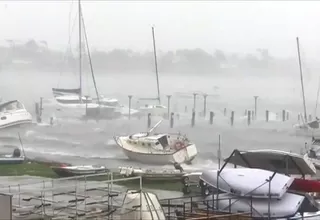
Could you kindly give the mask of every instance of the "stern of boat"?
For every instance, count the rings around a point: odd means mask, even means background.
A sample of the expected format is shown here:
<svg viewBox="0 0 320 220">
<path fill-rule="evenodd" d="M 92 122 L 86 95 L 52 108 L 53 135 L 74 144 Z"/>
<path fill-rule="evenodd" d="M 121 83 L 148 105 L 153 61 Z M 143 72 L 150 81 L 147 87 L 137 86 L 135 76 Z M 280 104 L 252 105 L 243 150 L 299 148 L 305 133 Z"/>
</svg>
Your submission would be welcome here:
<svg viewBox="0 0 320 220">
<path fill-rule="evenodd" d="M 188 145 L 188 146 L 177 151 L 173 154 L 173 158 L 174 162 L 181 164 L 182 163 L 191 164 L 192 160 L 197 156 L 197 149 L 195 145 L 195 144 L 192 143 Z"/>
</svg>

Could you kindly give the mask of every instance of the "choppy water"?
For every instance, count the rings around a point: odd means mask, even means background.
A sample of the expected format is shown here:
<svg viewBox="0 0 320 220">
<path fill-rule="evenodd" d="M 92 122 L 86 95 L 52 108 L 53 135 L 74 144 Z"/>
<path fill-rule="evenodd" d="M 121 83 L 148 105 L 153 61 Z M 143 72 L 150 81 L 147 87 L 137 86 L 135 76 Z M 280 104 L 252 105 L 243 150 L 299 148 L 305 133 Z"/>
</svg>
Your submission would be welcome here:
<svg viewBox="0 0 320 220">
<path fill-rule="evenodd" d="M 193 103 L 192 99 L 173 98 L 171 107 L 176 112 L 182 112 L 187 105 L 189 113 L 182 114 L 181 120 L 176 120 L 174 128 L 170 130 L 168 121 L 163 122 L 157 131 L 162 132 L 179 132 L 187 134 L 192 141 L 196 143 L 199 153 L 193 164 L 187 167 L 191 168 L 208 167 L 214 167 L 217 163 L 218 135 L 220 134 L 222 139 L 222 153 L 225 158 L 235 149 L 258 149 L 267 148 L 299 152 L 306 141 L 310 141 L 310 137 L 297 135 L 292 127 L 297 121 L 297 115 L 301 108 L 301 100 L 298 80 L 270 78 L 266 79 L 252 78 L 239 79 L 191 77 L 186 78 L 163 76 L 162 90 L 164 94 L 172 94 L 176 92 L 191 92 L 197 90 L 209 93 L 214 93 L 213 86 L 219 86 L 218 92 L 222 96 L 218 99 L 208 98 L 208 113 L 211 109 L 216 114 L 213 125 L 209 125 L 208 118 L 197 118 L 195 128 L 190 128 L 190 112 Z M 45 157 L 49 159 L 79 164 L 89 164 L 96 163 L 103 164 L 111 168 L 116 168 L 121 165 L 146 166 L 127 159 L 122 152 L 115 144 L 113 140 L 113 135 L 133 133 L 147 130 L 147 122 L 145 118 L 129 120 L 125 118 L 109 121 L 102 121 L 98 122 L 92 121 L 86 122 L 72 119 L 68 120 L 57 120 L 57 124 L 51 127 L 46 125 L 53 113 L 50 108 L 44 108 L 44 124 L 30 127 L 20 132 L 23 142 L 25 151 L 28 157 Z M 51 88 L 57 86 L 59 73 L 8 73 L 5 82 L 1 79 L 0 86 L 1 96 L 5 99 L 20 99 L 32 113 L 34 103 L 41 96 L 47 99 L 51 98 Z M 126 103 L 128 94 L 154 96 L 156 91 L 153 85 L 155 79 L 151 76 L 132 76 L 116 75 L 112 77 L 98 75 L 98 84 L 101 89 L 101 93 L 117 98 Z M 259 95 L 258 108 L 258 119 L 249 128 L 246 123 L 246 119 L 243 115 L 245 109 L 253 109 L 253 95 Z M 2 144 L 19 144 L 17 133 L 12 131 L 2 131 L 0 135 Z M 316 91 L 317 87 L 311 83 L 307 90 L 309 112 L 313 113 Z M 282 109 L 290 110 L 290 120 L 282 123 L 279 116 Z M 231 109 L 235 111 L 235 125 L 231 127 L 229 118 Z M 203 107 L 203 100 L 199 97 L 197 101 L 197 112 L 201 111 Z M 264 120 L 266 108 L 271 111 L 270 120 L 267 124 Z M 227 108 L 227 117 L 222 114 L 224 108 Z M 154 124 L 159 120 L 154 118 L 152 122 Z M 140 83 L 139 78 L 143 79 Z"/>
</svg>

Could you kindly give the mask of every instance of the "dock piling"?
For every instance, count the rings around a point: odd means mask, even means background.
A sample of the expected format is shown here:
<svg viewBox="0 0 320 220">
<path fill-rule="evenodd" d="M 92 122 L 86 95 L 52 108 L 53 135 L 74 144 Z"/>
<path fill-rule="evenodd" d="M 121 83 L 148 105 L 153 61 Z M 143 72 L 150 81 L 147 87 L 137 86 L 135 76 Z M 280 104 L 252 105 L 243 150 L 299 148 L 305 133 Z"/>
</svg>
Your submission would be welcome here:
<svg viewBox="0 0 320 220">
<path fill-rule="evenodd" d="M 151 126 L 151 113 L 148 113 L 147 121 L 147 125 L 149 129 Z"/>
<path fill-rule="evenodd" d="M 251 111 L 250 110 L 246 112 L 248 113 L 247 122 L 248 126 L 250 126 L 251 122 Z"/>
<path fill-rule="evenodd" d="M 211 126 L 213 123 L 214 113 L 212 110 L 210 113 L 210 119 L 209 120 Z"/>
<path fill-rule="evenodd" d="M 174 124 L 174 113 L 172 112 L 170 116 L 170 128 L 173 128 Z"/>
<path fill-rule="evenodd" d="M 194 127 L 195 125 L 195 111 L 193 111 L 192 114 L 191 122 L 191 126 Z"/>
<path fill-rule="evenodd" d="M 269 110 L 266 110 L 266 122 L 270 121 L 269 120 Z"/>
<path fill-rule="evenodd" d="M 130 121 L 131 117 L 131 107 L 132 95 L 128 95 L 129 101 L 129 107 L 128 118 Z"/>
<path fill-rule="evenodd" d="M 233 126 L 234 122 L 234 111 L 231 111 L 231 119 L 230 117 L 231 126 Z"/>
</svg>

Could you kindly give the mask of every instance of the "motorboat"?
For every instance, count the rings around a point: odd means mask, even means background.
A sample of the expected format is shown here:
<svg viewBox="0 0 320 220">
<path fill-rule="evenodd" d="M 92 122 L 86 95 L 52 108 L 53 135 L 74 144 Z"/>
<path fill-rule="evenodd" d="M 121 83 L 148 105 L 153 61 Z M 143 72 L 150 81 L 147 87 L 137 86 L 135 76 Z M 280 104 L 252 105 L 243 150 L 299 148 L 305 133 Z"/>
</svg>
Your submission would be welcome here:
<svg viewBox="0 0 320 220">
<path fill-rule="evenodd" d="M 120 173 L 120 175 L 127 177 L 140 176 L 144 179 L 143 180 L 163 181 L 177 182 L 181 180 L 182 176 L 186 173 L 178 170 L 168 169 L 159 170 L 149 169 L 138 168 L 128 167 L 119 167 Z"/>
<path fill-rule="evenodd" d="M 63 164 L 62 164 L 59 166 L 51 166 L 51 168 L 58 176 L 63 177 L 77 176 L 84 175 L 89 175 L 93 174 L 109 172 L 109 171 L 105 166 L 97 165 L 89 165 L 71 166 Z"/>
<path fill-rule="evenodd" d="M 299 175 L 304 176 L 308 175 L 312 176 L 316 174 L 317 171 L 313 163 L 310 159 L 307 154 L 301 155 L 294 153 L 284 151 L 268 149 L 263 149 L 259 150 L 237 151 L 237 153 L 233 153 L 230 157 L 225 160 L 229 163 L 238 166 L 245 167 L 262 169 L 289 175 Z"/>
<path fill-rule="evenodd" d="M 243 212 L 244 213 L 251 213 L 255 219 L 266 219 L 269 217 L 272 219 L 289 218 L 295 216 L 298 212 L 303 211 L 303 204 L 306 199 L 306 197 L 302 195 L 291 193 L 286 193 L 279 199 L 273 199 L 253 198 L 249 198 L 233 196 L 227 193 L 224 194 L 214 195 L 216 202 L 215 208 L 219 207 L 219 210 L 224 211 L 224 210 L 233 213 Z"/>
<path fill-rule="evenodd" d="M 190 163 L 196 157 L 197 153 L 197 149 L 194 143 L 190 142 L 187 137 L 180 134 L 152 134 L 153 130 L 163 121 L 161 119 L 156 125 L 147 132 L 142 133 L 138 133 L 127 136 L 114 136 L 114 139 L 117 145 L 122 149 L 124 153 L 129 159 L 149 164 L 162 164 L 160 165 L 179 163 L 177 164 L 186 163 Z"/>
<path fill-rule="evenodd" d="M 12 100 L 12 101 L 5 102 L 1 104 L 0 105 L 0 129 L 4 129 L 5 128 L 19 126 L 32 124 L 32 115 L 26 110 L 24 106 L 20 101 L 16 100 Z"/>
<path fill-rule="evenodd" d="M 273 198 L 278 199 L 282 197 L 287 191 L 294 180 L 295 179 L 282 174 L 274 173 L 270 171 L 260 169 L 240 168 L 224 168 L 218 175 L 218 170 L 208 170 L 204 171 L 200 177 L 201 180 L 209 185 L 214 188 L 226 193 L 229 193 L 234 195 L 243 197 L 262 198 Z"/>
</svg>

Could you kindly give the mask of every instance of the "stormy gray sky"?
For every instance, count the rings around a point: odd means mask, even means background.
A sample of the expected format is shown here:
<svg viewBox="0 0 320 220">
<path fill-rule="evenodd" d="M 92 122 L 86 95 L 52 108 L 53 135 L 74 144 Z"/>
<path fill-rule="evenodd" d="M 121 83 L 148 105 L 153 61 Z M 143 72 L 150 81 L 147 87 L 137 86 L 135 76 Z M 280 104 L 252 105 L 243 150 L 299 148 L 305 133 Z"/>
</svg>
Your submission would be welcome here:
<svg viewBox="0 0 320 220">
<path fill-rule="evenodd" d="M 96 1 L 82 0 L 82 6 L 90 45 L 93 47 L 108 50 L 115 48 L 128 48 L 139 51 L 152 50 L 151 25 L 155 26 L 158 50 L 173 50 L 183 48 L 201 48 L 209 52 L 217 48 L 230 52 L 251 52 L 258 48 L 269 48 L 270 52 L 277 56 L 296 56 L 295 37 L 299 35 L 303 52 L 309 57 L 315 58 L 320 56 L 320 1 L 271 1 L 267 2 L 259 1 L 249 1 L 245 2 L 239 1 L 167 1 Z M 8 39 L 25 40 L 31 38 L 38 40 L 46 40 L 51 48 L 64 48 L 68 42 L 69 16 L 72 7 L 72 21 L 76 15 L 76 0 L 71 6 L 71 1 L 32 1 L 23 0 L 19 1 L 0 1 L 0 41 L 2 45 Z"/>
</svg>

